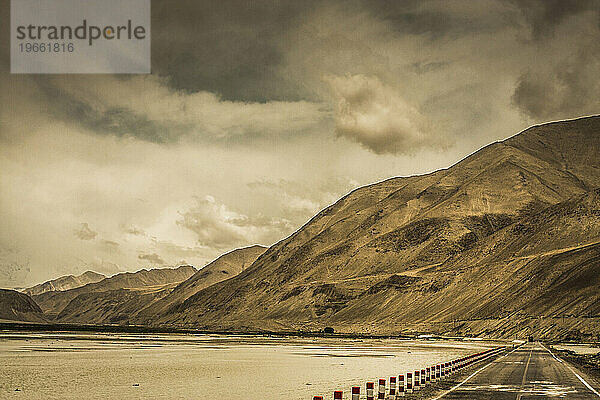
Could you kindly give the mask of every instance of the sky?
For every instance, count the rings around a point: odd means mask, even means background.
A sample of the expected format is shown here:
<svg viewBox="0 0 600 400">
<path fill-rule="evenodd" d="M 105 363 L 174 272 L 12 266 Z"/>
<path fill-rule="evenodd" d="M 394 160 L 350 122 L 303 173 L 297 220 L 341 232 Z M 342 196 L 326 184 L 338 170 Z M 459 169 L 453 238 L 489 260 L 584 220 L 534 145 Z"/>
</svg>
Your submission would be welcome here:
<svg viewBox="0 0 600 400">
<path fill-rule="evenodd" d="M 9 1 L 0 0 L 0 287 L 23 287 L 59 276 L 92 270 L 109 275 L 117 272 L 189 264 L 199 268 L 229 250 L 253 244 L 271 245 L 293 233 L 319 211 L 356 187 L 396 176 L 419 174 L 449 166 L 485 145 L 513 135 L 533 124 L 600 113 L 600 3 L 596 1 L 543 0 L 361 1 L 214 1 L 152 0 L 152 75 L 11 75 L 9 65 Z"/>
</svg>

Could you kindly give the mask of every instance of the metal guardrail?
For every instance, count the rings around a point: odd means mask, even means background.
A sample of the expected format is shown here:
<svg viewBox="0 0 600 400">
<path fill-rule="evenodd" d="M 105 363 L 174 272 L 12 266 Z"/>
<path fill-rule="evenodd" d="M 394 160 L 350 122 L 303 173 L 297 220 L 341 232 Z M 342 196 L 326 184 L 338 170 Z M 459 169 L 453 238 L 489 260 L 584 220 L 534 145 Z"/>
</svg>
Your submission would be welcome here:
<svg viewBox="0 0 600 400">
<path fill-rule="evenodd" d="M 395 376 L 389 378 L 389 387 L 387 379 L 379 379 L 377 397 L 378 400 L 396 400 L 411 394 L 426 386 L 438 381 L 446 379 L 455 373 L 473 364 L 506 350 L 506 347 L 503 346 L 472 354 L 467 356 L 436 364 L 420 369 Z M 366 400 L 375 400 L 374 386 L 375 382 L 366 382 Z M 361 386 L 353 386 L 351 389 L 351 400 L 361 400 Z M 333 400 L 339 400 L 343 399 L 343 391 L 334 391 Z M 313 400 L 324 400 L 324 396 L 313 396 Z"/>
</svg>

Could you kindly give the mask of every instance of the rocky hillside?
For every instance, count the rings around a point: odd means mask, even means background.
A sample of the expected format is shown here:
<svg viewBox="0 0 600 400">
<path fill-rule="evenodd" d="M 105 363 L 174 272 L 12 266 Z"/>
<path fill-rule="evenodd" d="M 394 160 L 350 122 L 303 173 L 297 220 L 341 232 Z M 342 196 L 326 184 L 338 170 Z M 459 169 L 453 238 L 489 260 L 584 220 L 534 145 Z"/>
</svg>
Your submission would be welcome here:
<svg viewBox="0 0 600 400">
<path fill-rule="evenodd" d="M 103 275 L 92 271 L 86 271 L 86 272 L 78 276 L 71 275 L 65 276 L 39 284 L 23 290 L 23 292 L 31 296 L 35 295 L 39 295 L 46 292 L 55 291 L 63 291 L 83 286 L 90 283 L 95 283 L 107 278 Z"/>
<path fill-rule="evenodd" d="M 267 248 L 260 246 L 252 246 L 246 248 L 238 249 L 223 255 L 206 266 L 181 283 L 164 286 L 147 286 L 135 288 L 121 288 L 112 290 L 96 291 L 80 294 L 68 303 L 57 316 L 57 320 L 61 322 L 105 324 L 128 324 L 135 323 L 139 324 L 152 322 L 157 314 L 181 303 L 190 296 L 211 285 L 237 275 L 255 261 Z"/>
<path fill-rule="evenodd" d="M 600 116 L 535 126 L 507 140 L 489 145 L 449 168 L 425 175 L 392 179 L 356 190 L 321 212 L 293 235 L 271 247 L 248 268 L 235 277 L 205 288 L 178 305 L 162 311 L 154 323 L 213 329 L 317 329 L 330 325 L 342 330 L 395 333 L 425 331 L 486 334 L 508 336 L 533 329 L 547 336 L 575 330 L 583 334 L 600 334 L 598 280 L 600 273 L 600 211 L 597 188 L 600 184 Z"/>
<path fill-rule="evenodd" d="M 46 292 L 32 297 L 40 306 L 43 311 L 51 316 L 56 316 L 74 299 L 79 296 L 84 294 L 103 293 L 115 290 L 128 289 L 140 292 L 146 291 L 153 292 L 175 285 L 189 278 L 198 271 L 192 266 L 182 266 L 175 268 L 165 268 L 146 270 L 145 269 L 132 273 L 128 272 L 118 274 L 95 283 L 91 283 L 77 288 L 64 291 L 58 291 Z M 82 308 L 79 312 L 83 313 L 87 311 L 85 303 L 79 303 Z"/>
<path fill-rule="evenodd" d="M 131 324 L 134 317 L 139 311 L 153 302 L 167 295 L 173 288 L 177 284 L 166 284 L 141 288 L 115 289 L 103 291 L 97 291 L 82 293 L 73 298 L 56 316 L 56 321 L 63 323 L 104 324 Z"/>
<path fill-rule="evenodd" d="M 261 255 L 268 249 L 258 245 L 248 247 L 234 250 L 221 256 L 204 267 L 197 272 L 190 278 L 182 282 L 165 296 L 159 299 L 141 310 L 136 318 L 140 322 L 152 322 L 156 315 L 166 312 L 170 309 L 179 305 L 184 301 L 201 290 L 237 275 L 247 268 Z"/>
<path fill-rule="evenodd" d="M 44 322 L 45 318 L 39 306 L 26 294 L 12 290 L 4 289 L 0 289 L 0 319 L 8 320 L 38 322 Z"/>
</svg>

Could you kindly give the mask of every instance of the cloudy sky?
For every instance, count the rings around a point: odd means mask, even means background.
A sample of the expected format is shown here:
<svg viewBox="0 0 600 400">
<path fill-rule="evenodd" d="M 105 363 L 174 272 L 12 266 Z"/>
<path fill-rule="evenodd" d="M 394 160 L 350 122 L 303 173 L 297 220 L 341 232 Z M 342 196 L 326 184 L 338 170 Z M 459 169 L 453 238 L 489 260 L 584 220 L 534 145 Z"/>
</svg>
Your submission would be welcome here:
<svg viewBox="0 0 600 400">
<path fill-rule="evenodd" d="M 293 232 L 318 211 L 355 187 L 391 177 L 422 173 L 448 166 L 488 143 L 505 138 L 535 123 L 600 113 L 600 7 L 598 1 L 569 0 L 337 1 L 152 1 L 152 75 L 10 75 L 9 70 L 9 1 L 2 0 L 0 59 L 0 287 L 24 286 L 61 275 L 91 269 L 105 274 L 188 263 L 200 267 L 229 249 L 256 243 L 270 245 Z"/>
</svg>

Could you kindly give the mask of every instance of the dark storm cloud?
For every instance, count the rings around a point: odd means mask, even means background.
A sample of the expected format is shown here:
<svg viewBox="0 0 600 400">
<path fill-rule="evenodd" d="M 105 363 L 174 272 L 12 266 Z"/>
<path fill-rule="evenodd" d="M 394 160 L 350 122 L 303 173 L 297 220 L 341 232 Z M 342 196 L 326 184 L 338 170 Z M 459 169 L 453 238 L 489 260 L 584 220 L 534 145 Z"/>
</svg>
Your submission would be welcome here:
<svg viewBox="0 0 600 400">
<path fill-rule="evenodd" d="M 590 66 L 584 64 L 576 63 L 546 72 L 532 72 L 524 74 L 520 77 L 512 98 L 514 103 L 522 113 L 537 120 L 543 120 L 567 118 L 572 115 L 582 115 L 598 113 L 600 109 L 600 98 L 598 94 L 600 90 L 600 83 L 597 78 L 600 65 L 597 58 Z"/>
<path fill-rule="evenodd" d="M 89 108 L 85 109 L 79 109 L 79 115 L 70 115 L 74 120 L 79 121 L 92 131 L 107 132 L 120 137 L 129 136 L 148 141 L 158 143 L 163 143 L 174 142 L 180 137 L 184 130 L 177 126 L 173 127 L 167 127 L 124 108 L 116 107 L 118 108 L 110 108 L 101 112 L 95 112 Z"/>
<path fill-rule="evenodd" d="M 527 70 L 518 77 L 512 99 L 513 103 L 521 113 L 537 121 L 562 119 L 580 115 L 597 114 L 600 110 L 600 83 L 598 72 L 600 68 L 600 44 L 597 39 L 600 35 L 600 3 L 584 1 L 554 1 L 542 2 L 524 2 L 529 7 L 524 11 L 532 22 L 532 36 L 540 54 L 539 59 L 529 64 Z M 561 51 L 557 51 L 546 54 L 546 48 L 559 47 Z M 568 20 L 576 15 L 578 19 Z"/>
<path fill-rule="evenodd" d="M 500 7 L 493 7 L 499 5 L 486 1 L 455 1 L 451 2 L 427 1 L 408 1 L 377 0 L 362 2 L 363 6 L 370 10 L 377 16 L 383 20 L 390 22 L 398 34 L 425 35 L 434 40 L 444 38 L 457 38 L 462 36 L 494 31 L 511 23 L 511 10 Z"/>
<path fill-rule="evenodd" d="M 600 6 L 597 0 L 507 0 L 521 9 L 525 17 L 531 26 L 532 37 L 538 40 L 553 36 L 556 28 L 559 25 L 568 18 L 584 12 L 591 11 L 595 12 L 598 16 L 598 20 L 597 24 L 600 23 Z"/>
<path fill-rule="evenodd" d="M 437 62 L 433 61 L 431 62 L 418 62 L 411 64 L 412 69 L 419 75 L 425 74 L 431 72 L 437 71 L 449 65 L 449 62 Z"/>
<path fill-rule="evenodd" d="M 45 97 L 48 112 L 57 119 L 74 122 L 98 134 L 108 134 L 120 137 L 132 137 L 142 140 L 157 143 L 174 143 L 190 129 L 182 124 L 165 125 L 152 120 L 145 116 L 123 107 L 113 107 L 102 104 L 95 104 L 87 99 L 75 96 L 62 88 L 60 80 L 56 81 L 45 77 L 37 77 L 35 80 L 39 89 Z"/>
<path fill-rule="evenodd" d="M 63 78 L 35 77 L 34 81 L 41 97 L 45 100 L 43 108 L 51 118 L 85 128 L 87 132 L 102 136 L 128 137 L 159 144 L 202 143 L 224 146 L 238 145 L 253 146 L 270 141 L 274 137 L 291 139 L 300 135 L 313 132 L 330 113 L 326 105 L 302 101 L 296 102 L 279 102 L 255 103 L 226 101 L 216 94 L 207 91 L 190 93 L 175 90 L 166 85 L 166 80 L 153 76 L 138 76 L 130 78 L 101 77 L 94 82 L 87 82 L 77 77 L 67 80 Z"/>
<path fill-rule="evenodd" d="M 390 24 L 391 32 L 397 35 L 428 35 L 432 40 L 447 36 L 455 37 L 496 30 L 516 19 L 502 7 L 490 8 L 490 2 L 464 2 L 360 0 L 330 1 L 254 1 L 238 0 L 215 3 L 207 1 L 190 1 L 174 3 L 168 0 L 153 1 L 153 71 L 166 77 L 173 88 L 187 92 L 208 91 L 220 94 L 225 100 L 265 102 L 271 100 L 315 100 L 314 92 L 306 89 L 303 75 L 286 66 L 286 56 L 291 50 L 292 33 L 324 9 L 337 8 L 348 13 L 364 14 Z M 316 40 L 327 40 L 317 35 Z M 315 42 L 316 47 L 323 45 Z"/>
<path fill-rule="evenodd" d="M 164 265 L 165 265 L 165 261 L 157 254 L 155 253 L 151 253 L 153 254 L 140 254 L 138 255 L 138 259 L 148 261 L 153 264 Z"/>
<path fill-rule="evenodd" d="M 314 5 L 315 1 L 250 1 L 242 0 L 218 2 L 198 1 L 174 2 L 170 0 L 159 0 L 152 3 L 153 70 L 168 78 L 171 85 L 176 89 L 192 92 L 205 90 L 217 93 L 227 100 L 256 101 L 279 100 L 298 100 L 297 90 L 299 83 L 288 80 L 278 72 L 284 56 L 288 31 Z"/>
</svg>

